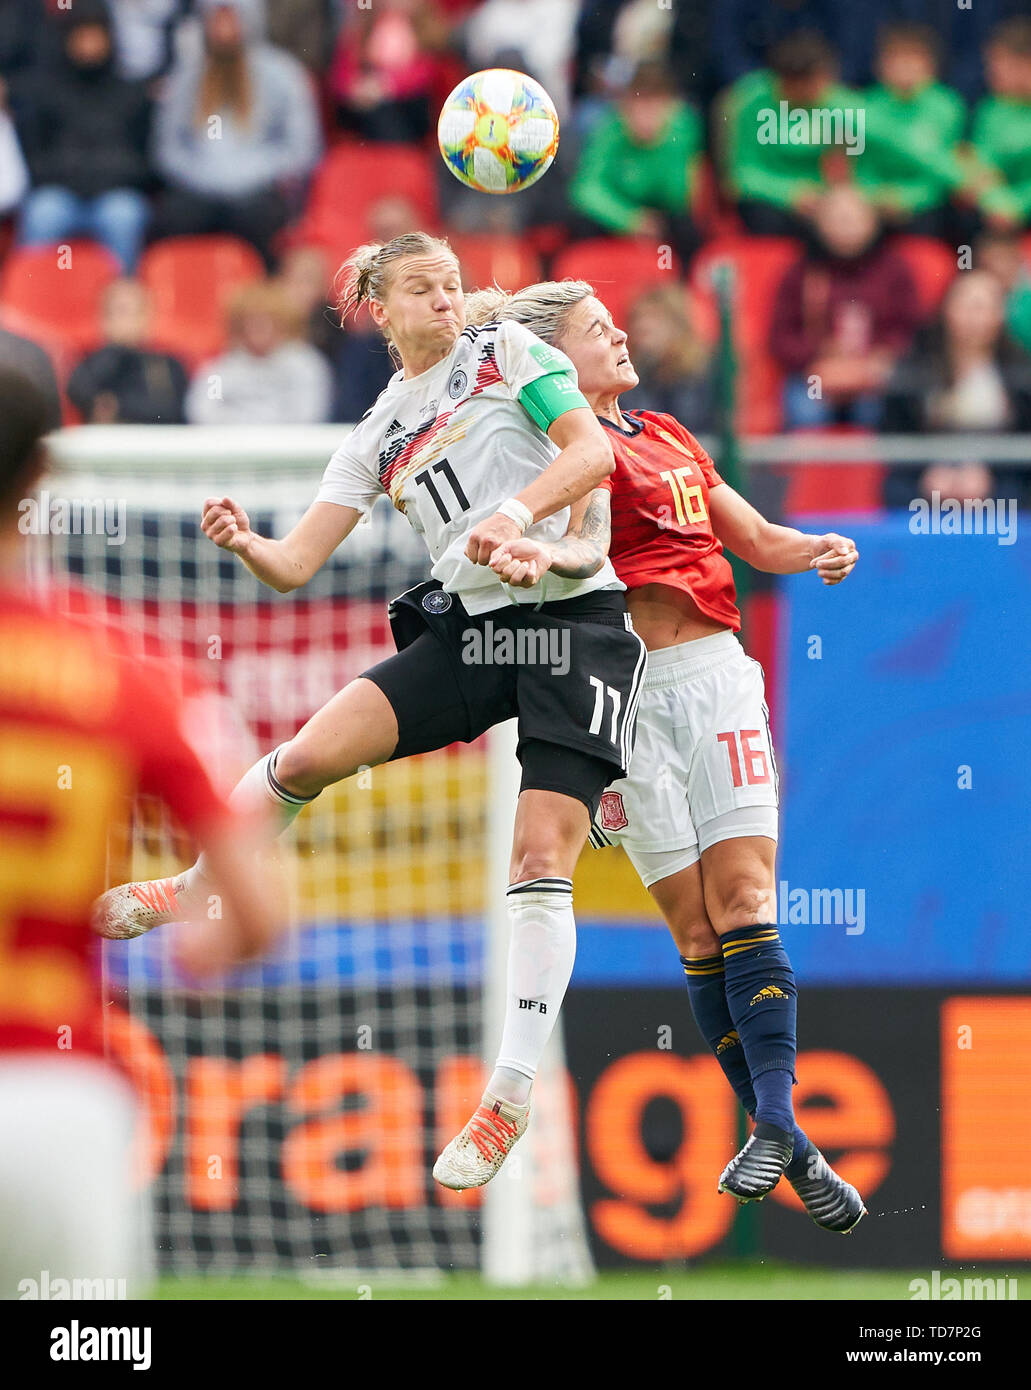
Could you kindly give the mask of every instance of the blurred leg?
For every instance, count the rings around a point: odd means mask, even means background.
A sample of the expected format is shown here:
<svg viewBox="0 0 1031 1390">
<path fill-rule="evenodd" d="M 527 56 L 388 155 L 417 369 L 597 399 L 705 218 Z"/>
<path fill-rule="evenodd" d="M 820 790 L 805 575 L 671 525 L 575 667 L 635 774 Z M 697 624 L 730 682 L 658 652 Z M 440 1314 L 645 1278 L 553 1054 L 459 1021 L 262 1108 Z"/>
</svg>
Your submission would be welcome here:
<svg viewBox="0 0 1031 1390">
<path fill-rule="evenodd" d="M 784 426 L 788 429 L 823 426 L 832 423 L 833 411 L 829 403 L 819 397 L 813 398 L 809 393 L 809 382 L 806 376 L 789 377 L 784 385 L 783 394 Z"/>
<path fill-rule="evenodd" d="M 32 191 L 28 196 L 22 209 L 19 230 L 19 238 L 22 244 L 29 246 L 53 244 L 63 241 L 80 230 L 83 220 L 83 208 L 81 202 L 69 190 L 55 186 L 44 186 Z"/>
<path fill-rule="evenodd" d="M 756 235 L 804 238 L 808 233 L 809 225 L 807 221 L 789 210 L 780 208 L 771 203 L 743 200 L 737 204 L 737 210 L 746 229 Z"/>
<path fill-rule="evenodd" d="M 149 1259 L 145 1204 L 134 1186 L 130 1163 L 135 1107 L 127 1082 L 102 1060 L 59 1060 L 23 1052 L 9 1057 L 0 1064 L 0 1110 L 5 1138 L 0 1153 L 0 1299 L 29 1296 L 23 1281 L 31 1281 L 38 1291 L 49 1281 L 53 1298 L 55 1280 L 88 1281 L 86 1298 L 138 1297 L 136 1282 Z"/>
<path fill-rule="evenodd" d="M 849 403 L 848 414 L 852 423 L 871 429 L 877 429 L 881 422 L 883 411 L 883 402 L 880 396 L 871 393 L 857 396 Z"/>
<path fill-rule="evenodd" d="M 149 214 L 148 203 L 141 193 L 130 189 L 117 189 L 94 199 L 87 214 L 95 237 L 115 255 L 127 276 L 134 273 L 142 244 Z"/>
<path fill-rule="evenodd" d="M 275 240 L 288 222 L 289 210 L 285 199 L 274 187 L 248 196 L 224 201 L 220 214 L 225 230 L 250 242 L 255 246 L 270 271 L 274 270 L 276 261 Z"/>
<path fill-rule="evenodd" d="M 182 188 L 169 188 L 162 193 L 154 210 L 149 239 L 155 241 L 174 236 L 201 235 L 221 229 L 216 225 L 216 204 L 214 200 Z"/>
</svg>

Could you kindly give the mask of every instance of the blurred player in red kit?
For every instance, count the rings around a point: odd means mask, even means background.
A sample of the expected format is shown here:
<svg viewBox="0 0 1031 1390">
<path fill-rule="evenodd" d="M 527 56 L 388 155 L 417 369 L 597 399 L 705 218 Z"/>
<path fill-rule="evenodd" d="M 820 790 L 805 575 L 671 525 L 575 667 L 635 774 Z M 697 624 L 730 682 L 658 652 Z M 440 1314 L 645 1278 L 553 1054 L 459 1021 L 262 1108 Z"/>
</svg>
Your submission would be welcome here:
<svg viewBox="0 0 1031 1390">
<path fill-rule="evenodd" d="M 785 1175 L 818 1225 L 841 1234 L 852 1230 L 866 1212 L 860 1194 L 832 1169 L 795 1120 L 792 1099 L 796 1054 L 796 984 L 776 925 L 775 863 L 778 831 L 778 786 L 761 666 L 745 654 L 735 634 L 741 626 L 731 569 L 722 543 L 759 570 L 786 575 L 812 570 L 829 586 L 849 576 L 859 556 L 852 541 L 836 534 L 812 535 L 770 523 L 720 477 L 706 452 L 680 422 L 669 415 L 620 409 L 619 396 L 638 385 L 626 338 L 587 282 L 565 281 L 528 287 L 512 296 L 486 290 L 467 303 L 470 322 L 514 319 L 566 354 L 576 368 L 579 388 L 603 425 L 613 448 L 616 469 L 591 496 L 580 523 L 604 531 L 615 573 L 627 586 L 627 608 L 649 652 L 639 711 L 637 741 L 628 775 L 610 784 L 594 821 L 592 844 L 621 843 L 663 913 L 680 953 L 695 1021 L 755 1127 L 743 1149 L 723 1170 L 718 1186 L 742 1202 L 762 1200 Z M 490 561 L 502 578 L 516 584 L 539 582 L 551 563 L 550 550 L 525 539 L 502 546 Z"/>
<path fill-rule="evenodd" d="M 188 716 L 173 673 L 128 656 L 128 648 L 109 628 L 60 614 L 44 595 L 32 595 L 20 582 L 27 540 L 18 531 L 19 503 L 37 483 L 45 467 L 46 401 L 23 375 L 0 367 L 0 1097 L 0 1298 L 30 1297 L 41 1280 L 87 1280 L 98 1297 L 101 1287 L 132 1292 L 146 1266 L 146 1227 L 130 1174 L 130 1143 L 137 1112 L 126 1076 L 104 1058 L 100 982 L 90 924 L 91 904 L 104 888 L 108 832 L 136 793 L 156 794 L 216 863 L 224 912 L 220 919 L 186 924 L 177 942 L 179 963 L 194 976 L 208 975 L 260 952 L 275 932 L 275 917 L 252 854 L 254 828 L 235 819 L 215 790 L 184 732 Z"/>
</svg>

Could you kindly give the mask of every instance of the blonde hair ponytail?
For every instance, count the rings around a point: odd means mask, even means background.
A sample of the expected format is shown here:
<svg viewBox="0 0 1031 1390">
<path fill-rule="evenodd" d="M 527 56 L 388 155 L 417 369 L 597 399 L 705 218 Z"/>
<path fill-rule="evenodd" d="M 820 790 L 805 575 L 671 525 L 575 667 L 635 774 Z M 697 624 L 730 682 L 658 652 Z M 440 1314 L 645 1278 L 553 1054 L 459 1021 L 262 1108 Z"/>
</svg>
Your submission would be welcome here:
<svg viewBox="0 0 1031 1390">
<path fill-rule="evenodd" d="M 479 327 L 497 320 L 503 316 L 504 309 L 513 296 L 496 285 L 487 288 L 473 291 L 465 296 L 466 323 L 470 326 Z"/>
<path fill-rule="evenodd" d="M 335 278 L 336 306 L 342 322 L 347 317 L 354 316 L 366 301 L 373 300 L 382 303 L 389 288 L 397 263 L 406 257 L 445 253 L 458 260 L 448 241 L 422 232 L 413 232 L 400 235 L 387 242 L 370 242 L 356 248 L 342 265 Z M 385 335 L 393 355 L 397 361 L 397 354 L 388 334 Z"/>
</svg>

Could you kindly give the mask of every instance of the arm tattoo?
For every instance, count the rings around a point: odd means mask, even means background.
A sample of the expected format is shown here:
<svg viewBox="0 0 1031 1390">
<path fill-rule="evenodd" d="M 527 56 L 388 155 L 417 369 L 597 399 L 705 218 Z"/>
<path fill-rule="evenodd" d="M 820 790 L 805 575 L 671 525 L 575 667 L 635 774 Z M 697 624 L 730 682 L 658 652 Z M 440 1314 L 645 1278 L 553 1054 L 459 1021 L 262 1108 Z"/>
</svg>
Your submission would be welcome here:
<svg viewBox="0 0 1031 1390">
<path fill-rule="evenodd" d="M 602 487 L 591 493 L 579 525 L 571 529 L 559 540 L 551 544 L 552 561 L 551 572 L 564 577 L 579 579 L 592 577 L 601 568 L 608 553 L 611 533 L 610 514 L 610 492 Z"/>
</svg>

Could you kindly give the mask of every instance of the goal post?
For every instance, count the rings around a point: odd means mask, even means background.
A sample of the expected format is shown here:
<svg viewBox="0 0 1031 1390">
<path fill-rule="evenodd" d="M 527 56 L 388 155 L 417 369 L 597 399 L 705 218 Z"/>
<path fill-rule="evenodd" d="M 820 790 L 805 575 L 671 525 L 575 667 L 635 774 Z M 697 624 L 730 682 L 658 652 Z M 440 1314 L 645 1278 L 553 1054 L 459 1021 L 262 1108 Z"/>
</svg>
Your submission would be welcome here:
<svg viewBox="0 0 1031 1390">
<path fill-rule="evenodd" d="M 498 1286 L 523 1287 L 543 1277 L 572 1286 L 587 1284 L 593 1272 L 579 1198 L 570 1082 L 565 1065 L 561 1011 L 536 1074 L 529 1131 L 485 1190 L 481 1266 L 485 1281 Z M 488 736 L 488 843 L 487 964 L 485 975 L 484 1040 L 487 1049 L 496 1048 L 502 1036 L 506 1002 L 506 979 L 510 929 L 505 898 L 520 777 L 515 719 L 492 728 Z M 485 1060 L 490 1067 L 494 1058 L 488 1053 Z"/>
<path fill-rule="evenodd" d="M 103 946 L 110 1050 L 127 1060 L 145 1097 L 150 1121 L 145 1153 L 152 1193 L 158 1264 L 168 1272 L 294 1272 L 345 1279 L 375 1273 L 478 1268 L 494 1283 L 583 1282 L 592 1273 L 579 1195 L 572 1107 L 559 1023 L 535 1088 L 531 1128 L 495 1181 L 482 1192 L 449 1194 L 429 1177 L 434 1157 L 472 1112 L 500 1041 L 509 930 L 505 902 L 518 773 L 511 725 L 473 743 L 369 769 L 321 794 L 281 841 L 295 917 L 286 937 L 260 965 L 239 969 L 220 988 L 198 992 L 175 971 L 168 932 Z M 94 426 L 60 432 L 50 440 L 51 470 L 36 494 L 29 568 L 64 603 L 92 607 L 128 629 L 139 651 L 168 656 L 218 691 L 222 757 L 230 784 L 249 761 L 287 738 L 347 681 L 394 650 L 385 612 L 389 598 L 425 578 L 430 564 L 421 540 L 383 501 L 301 592 L 277 595 L 199 532 L 202 499 L 230 494 L 263 534 L 282 535 L 304 513 L 341 430 Z M 139 802 L 110 850 L 111 879 L 158 877 L 183 866 L 192 852 L 155 807 Z"/>
</svg>

